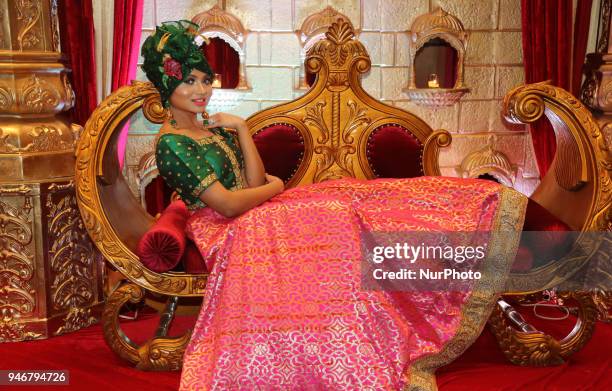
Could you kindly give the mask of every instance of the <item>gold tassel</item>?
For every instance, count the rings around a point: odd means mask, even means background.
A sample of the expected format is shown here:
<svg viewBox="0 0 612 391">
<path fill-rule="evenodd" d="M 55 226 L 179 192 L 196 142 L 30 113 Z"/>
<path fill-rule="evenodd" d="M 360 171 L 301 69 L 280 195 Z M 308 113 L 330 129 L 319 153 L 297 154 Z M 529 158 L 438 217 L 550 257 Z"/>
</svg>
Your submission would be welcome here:
<svg viewBox="0 0 612 391">
<path fill-rule="evenodd" d="M 165 32 L 167 33 L 164 33 L 159 42 L 156 49 L 160 53 L 163 49 L 165 45 L 171 34 L 169 32 Z"/>
</svg>

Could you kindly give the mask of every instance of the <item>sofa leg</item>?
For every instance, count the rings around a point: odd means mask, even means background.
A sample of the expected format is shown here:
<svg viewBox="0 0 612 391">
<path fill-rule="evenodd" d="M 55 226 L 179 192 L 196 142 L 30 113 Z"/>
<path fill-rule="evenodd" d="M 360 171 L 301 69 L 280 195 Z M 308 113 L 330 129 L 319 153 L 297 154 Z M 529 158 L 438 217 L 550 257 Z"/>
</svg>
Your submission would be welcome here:
<svg viewBox="0 0 612 391">
<path fill-rule="evenodd" d="M 174 318 L 176 310 L 178 303 L 178 296 L 171 296 L 168 300 L 165 309 L 161 315 L 159 324 L 154 337 L 165 337 L 167 334 L 170 327 L 171 323 Z"/>
<path fill-rule="evenodd" d="M 525 321 L 523 317 L 512 306 L 502 299 L 499 300 L 489 320 L 489 326 L 496 338 L 500 347 L 507 359 L 515 365 L 530 366 L 548 366 L 562 364 L 574 353 L 581 349 L 591 338 L 597 318 L 597 308 L 592 299 L 590 292 L 565 292 L 557 296 L 565 301 L 575 301 L 577 305 L 577 321 L 573 329 L 566 337 L 559 341 L 547 334 L 536 329 Z"/>
<path fill-rule="evenodd" d="M 188 330 L 184 335 L 177 337 L 166 337 L 178 301 L 178 297 L 171 297 L 161 318 L 155 337 L 139 346 L 132 341 L 121 330 L 119 322 L 119 313 L 123 305 L 128 302 L 139 303 L 144 297 L 144 290 L 136 284 L 126 283 L 114 291 L 107 299 L 102 317 L 103 321 L 104 338 L 111 350 L 123 359 L 135 365 L 138 369 L 146 371 L 176 371 L 181 369 L 183 355 L 192 332 Z"/>
</svg>

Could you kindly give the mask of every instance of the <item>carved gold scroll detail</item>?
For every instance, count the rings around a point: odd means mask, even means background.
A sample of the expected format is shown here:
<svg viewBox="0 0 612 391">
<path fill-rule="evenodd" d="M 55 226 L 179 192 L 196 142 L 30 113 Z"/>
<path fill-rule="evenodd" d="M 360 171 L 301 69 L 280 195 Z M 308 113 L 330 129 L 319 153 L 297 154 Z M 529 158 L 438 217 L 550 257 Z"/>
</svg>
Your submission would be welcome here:
<svg viewBox="0 0 612 391">
<path fill-rule="evenodd" d="M 89 241 L 76 206 L 74 185 L 70 181 L 74 175 L 74 149 L 79 127 L 71 125 L 66 116 L 57 115 L 73 105 L 74 96 L 60 49 L 60 38 L 57 0 L 0 0 L 0 62 L 2 66 L 0 81 L 0 137 L 1 172 L 0 197 L 0 331 L 0 339 L 7 341 L 41 338 L 72 331 L 91 324 L 99 315 L 103 298 L 101 258 Z M 15 233 L 20 223 L 23 233 Z"/>
<path fill-rule="evenodd" d="M 298 89 L 308 89 L 308 82 L 307 84 L 304 64 L 307 53 L 313 46 L 317 42 L 324 38 L 326 33 L 332 25 L 340 19 L 347 23 L 354 32 L 355 30 L 349 18 L 336 10 L 332 6 L 328 6 L 320 11 L 307 17 L 304 21 L 301 26 L 296 32 L 301 46 L 300 57 L 300 62 L 301 66 L 299 72 L 299 84 Z"/>
<path fill-rule="evenodd" d="M 598 319 L 608 323 L 612 322 L 612 293 L 608 290 L 597 290 L 592 293 L 592 299 L 597 309 L 598 313 Z"/>
<path fill-rule="evenodd" d="M 19 322 L 20 318 L 31 316 L 37 306 L 36 292 L 32 282 L 36 272 L 33 248 L 33 222 L 31 196 L 29 187 L 22 185 L 21 186 L 0 188 L 0 195 L 10 195 L 10 200 L 16 202 L 11 205 L 7 202 L 0 201 L 0 342 L 7 341 L 16 341 L 41 337 L 39 333 L 28 331 L 26 326 Z M 23 206 L 18 204 L 23 198 Z"/>
<path fill-rule="evenodd" d="M 546 366 L 562 364 L 574 353 L 581 349 L 590 339 L 593 333 L 598 313 L 597 308 L 589 292 L 566 292 L 558 295 L 565 303 L 573 299 L 578 303 L 577 323 L 571 332 L 562 340 L 558 340 L 543 332 L 535 330 L 525 331 L 517 330 L 500 307 L 497 305 L 489 321 L 490 328 L 495 336 L 501 349 L 508 360 L 517 365 L 530 366 Z M 522 319 L 521 315 L 513 314 L 514 319 Z"/>
<path fill-rule="evenodd" d="M 137 303 L 144 299 L 144 292 L 142 288 L 132 283 L 127 283 L 114 291 L 107 300 L 103 315 L 103 321 L 104 337 L 109 347 L 121 358 L 135 365 L 139 370 L 156 371 L 176 371 L 181 369 L 183 355 L 191 336 L 191 330 L 182 335 L 178 337 L 169 337 L 161 336 L 150 339 L 140 347 L 129 339 L 121 330 L 118 318 L 119 312 L 126 302 Z"/>
<path fill-rule="evenodd" d="M 42 34 L 41 29 L 38 25 L 42 15 L 42 5 L 41 0 L 16 0 L 15 7 L 17 14 L 17 20 L 19 23 L 19 29 L 17 37 L 17 41 L 19 46 L 19 50 L 23 51 L 25 49 L 34 49 L 38 44 L 42 42 Z"/>
<path fill-rule="evenodd" d="M 64 192 L 59 199 L 53 197 L 56 192 L 68 189 L 72 190 L 74 186 L 73 181 L 65 185 L 58 185 L 52 184 L 46 197 L 49 248 L 50 268 L 53 281 L 51 285 L 51 298 L 54 308 L 58 310 L 69 310 L 63 324 L 54 334 L 58 335 L 77 330 L 97 322 L 97 318 L 91 315 L 90 305 L 94 302 L 96 297 L 95 276 L 96 261 L 100 262 L 99 257 L 88 237 L 77 208 L 76 198 L 72 192 Z"/>
<path fill-rule="evenodd" d="M 8 111 L 8 110 L 14 103 L 16 99 L 14 90 L 6 86 L 0 86 L 0 110 L 4 111 Z"/>
<path fill-rule="evenodd" d="M 1 8 L 0 9 L 0 49 L 5 49 L 7 48 L 6 35 L 4 27 L 5 19 L 5 9 Z M 0 108 L 2 107 L 0 104 Z"/>
<path fill-rule="evenodd" d="M 66 142 L 62 137 L 63 134 L 61 130 L 51 126 L 42 125 L 33 128 L 29 133 L 32 139 L 32 142 L 21 148 L 14 145 L 8 141 L 9 134 L 5 134 L 1 127 L 0 129 L 0 153 L 42 152 L 55 151 L 70 150 L 74 148 L 76 139 L 75 138 L 76 135 L 73 132 L 73 142 Z"/>
<path fill-rule="evenodd" d="M 58 0 L 50 0 L 51 25 L 52 43 L 52 47 L 54 51 L 59 52 L 61 51 L 60 44 L 60 33 L 58 15 Z"/>
<path fill-rule="evenodd" d="M 553 125 L 557 141 L 557 153 L 552 167 L 547 176 L 552 175 L 557 185 L 564 191 L 578 194 L 583 186 L 592 184 L 592 199 L 589 203 L 591 210 L 587 210 L 588 215 L 583 222 L 570 223 L 574 228 L 598 231 L 612 230 L 611 208 L 612 200 L 612 183 L 610 177 L 612 170 L 612 156 L 605 137 L 588 109 L 574 96 L 561 88 L 553 86 L 546 82 L 517 87 L 508 93 L 504 100 L 504 114 L 507 120 L 516 123 L 532 123 L 545 114 Z M 555 211 L 555 204 L 544 206 L 558 216 L 563 215 L 564 210 Z M 556 210 L 563 207 L 556 205 Z M 537 201 L 541 203 L 548 200 Z"/>
<path fill-rule="evenodd" d="M 59 105 L 61 98 L 59 91 L 52 85 L 34 74 L 23 87 L 20 95 L 21 99 L 21 104 L 28 109 L 35 113 L 49 112 Z"/>
</svg>

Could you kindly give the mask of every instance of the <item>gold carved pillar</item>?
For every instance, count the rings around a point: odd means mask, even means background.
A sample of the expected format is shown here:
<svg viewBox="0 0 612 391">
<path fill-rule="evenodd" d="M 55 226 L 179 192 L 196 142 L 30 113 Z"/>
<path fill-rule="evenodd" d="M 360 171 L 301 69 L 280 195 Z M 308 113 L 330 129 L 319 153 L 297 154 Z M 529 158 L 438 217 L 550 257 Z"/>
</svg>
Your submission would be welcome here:
<svg viewBox="0 0 612 391">
<path fill-rule="evenodd" d="M 76 205 L 74 186 L 74 148 L 81 126 L 69 124 L 60 114 L 73 106 L 74 96 L 67 77 L 67 70 L 61 62 L 57 9 L 57 0 L 0 0 L 0 342 L 40 339 L 77 330 L 97 321 L 102 300 L 103 265 L 101 256 L 89 240 Z"/>
</svg>

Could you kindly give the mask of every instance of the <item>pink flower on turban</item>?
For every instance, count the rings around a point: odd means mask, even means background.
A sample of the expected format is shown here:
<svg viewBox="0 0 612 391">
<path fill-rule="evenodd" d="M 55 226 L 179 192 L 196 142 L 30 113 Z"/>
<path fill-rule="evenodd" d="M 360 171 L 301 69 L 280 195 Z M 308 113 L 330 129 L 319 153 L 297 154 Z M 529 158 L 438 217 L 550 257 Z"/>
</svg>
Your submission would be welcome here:
<svg viewBox="0 0 612 391">
<path fill-rule="evenodd" d="M 176 60 L 168 56 L 164 60 L 163 64 L 164 72 L 167 76 L 172 77 L 179 80 L 183 80 L 182 69 L 181 64 Z"/>
</svg>

